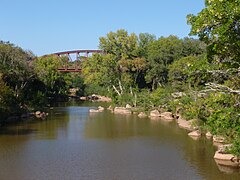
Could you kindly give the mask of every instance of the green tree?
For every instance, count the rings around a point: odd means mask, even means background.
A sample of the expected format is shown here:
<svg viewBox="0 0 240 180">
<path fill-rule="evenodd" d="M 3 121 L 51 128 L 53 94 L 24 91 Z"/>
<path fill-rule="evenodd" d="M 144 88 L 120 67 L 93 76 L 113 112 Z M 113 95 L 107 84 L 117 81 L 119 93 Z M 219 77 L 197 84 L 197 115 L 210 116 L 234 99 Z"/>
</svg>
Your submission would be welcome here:
<svg viewBox="0 0 240 180">
<path fill-rule="evenodd" d="M 41 57 L 37 59 L 33 62 L 34 71 L 35 71 L 39 79 L 44 83 L 47 88 L 47 91 L 49 95 L 56 95 L 63 94 L 67 94 L 68 89 L 67 88 L 66 81 L 65 81 L 62 73 L 57 70 L 58 66 L 59 68 L 63 61 L 56 56 L 48 56 L 46 57 Z"/>
<path fill-rule="evenodd" d="M 188 15 L 188 23 L 192 26 L 190 35 L 198 35 L 200 39 L 208 45 L 208 56 L 210 60 L 213 60 L 215 55 L 217 55 L 217 59 L 219 62 L 228 61 L 234 61 L 240 63 L 240 21 L 239 23 L 240 16 L 240 0 L 205 0 L 205 4 L 206 8 L 205 8 L 196 16 L 192 14 Z"/>
<path fill-rule="evenodd" d="M 148 69 L 146 73 L 146 79 L 148 83 L 152 83 L 152 87 L 154 88 L 162 84 L 167 83 L 168 75 L 168 65 L 170 64 L 181 57 L 182 47 L 182 43 L 180 39 L 178 37 L 174 36 L 170 36 L 166 38 L 162 37 L 155 41 L 149 44 L 148 51 L 147 67 Z"/>
<path fill-rule="evenodd" d="M 156 36 L 152 34 L 146 33 L 140 33 L 138 37 L 138 46 L 137 53 L 138 57 L 142 57 L 147 58 L 148 51 L 148 47 L 150 43 L 156 41 Z"/>
<path fill-rule="evenodd" d="M 137 56 L 137 51 L 136 53 L 137 47 L 137 36 L 133 33 L 129 35 L 128 36 L 128 32 L 126 30 L 120 29 L 121 30 L 117 30 L 117 32 L 109 32 L 106 37 L 101 37 L 99 38 L 100 42 L 99 47 L 107 53 L 110 54 L 114 55 L 115 60 L 126 59 L 132 59 Z"/>
</svg>

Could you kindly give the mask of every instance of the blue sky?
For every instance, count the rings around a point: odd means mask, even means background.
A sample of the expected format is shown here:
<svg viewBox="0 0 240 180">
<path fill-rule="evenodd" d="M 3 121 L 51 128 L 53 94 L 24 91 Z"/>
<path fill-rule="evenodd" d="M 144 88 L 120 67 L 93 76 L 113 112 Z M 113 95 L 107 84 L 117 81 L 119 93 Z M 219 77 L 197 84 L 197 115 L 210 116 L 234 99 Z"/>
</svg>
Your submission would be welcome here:
<svg viewBox="0 0 240 180">
<path fill-rule="evenodd" d="M 143 32 L 154 34 L 158 37 L 162 36 L 175 35 L 181 38 L 187 36 L 191 28 L 186 24 L 186 14 L 196 14 L 204 8 L 204 0 L 121 0 L 117 1 L 111 0 L 0 0 L 0 39 L 4 41 L 9 41 L 21 47 L 26 50 L 30 50 L 37 55 L 42 55 L 66 50 L 83 49 L 98 49 L 99 37 L 104 36 L 109 32 L 119 29 L 126 29 L 129 33 L 133 32 L 137 34 Z"/>
</svg>

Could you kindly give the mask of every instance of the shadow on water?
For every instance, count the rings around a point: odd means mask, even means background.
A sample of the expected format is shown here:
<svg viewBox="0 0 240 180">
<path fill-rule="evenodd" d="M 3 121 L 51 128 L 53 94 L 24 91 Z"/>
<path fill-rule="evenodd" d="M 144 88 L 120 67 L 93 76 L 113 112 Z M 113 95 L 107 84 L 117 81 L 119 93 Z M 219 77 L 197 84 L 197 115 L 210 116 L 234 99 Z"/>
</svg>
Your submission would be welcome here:
<svg viewBox="0 0 240 180">
<path fill-rule="evenodd" d="M 1 128 L 0 131 L 0 136 L 5 135 L 12 136 L 27 135 L 32 134 L 37 132 L 37 129 L 25 128 L 26 129 L 22 128 L 24 129 L 18 129 L 14 128 L 14 129 L 5 128 Z"/>
</svg>

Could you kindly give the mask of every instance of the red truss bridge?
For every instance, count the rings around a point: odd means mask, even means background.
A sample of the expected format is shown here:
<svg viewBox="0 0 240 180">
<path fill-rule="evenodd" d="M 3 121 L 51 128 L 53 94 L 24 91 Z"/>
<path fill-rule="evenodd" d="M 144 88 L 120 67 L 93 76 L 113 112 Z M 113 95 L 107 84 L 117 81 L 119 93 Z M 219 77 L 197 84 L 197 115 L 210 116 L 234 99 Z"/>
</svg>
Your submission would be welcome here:
<svg viewBox="0 0 240 180">
<path fill-rule="evenodd" d="M 81 72 L 81 62 L 85 60 L 87 60 L 87 58 L 92 56 L 92 55 L 96 53 L 99 54 L 104 54 L 104 51 L 102 50 L 71 50 L 73 51 L 69 51 L 57 52 L 49 55 L 45 55 L 47 56 L 54 55 L 60 58 L 63 62 L 61 67 L 58 67 L 58 71 L 63 72 Z"/>
</svg>

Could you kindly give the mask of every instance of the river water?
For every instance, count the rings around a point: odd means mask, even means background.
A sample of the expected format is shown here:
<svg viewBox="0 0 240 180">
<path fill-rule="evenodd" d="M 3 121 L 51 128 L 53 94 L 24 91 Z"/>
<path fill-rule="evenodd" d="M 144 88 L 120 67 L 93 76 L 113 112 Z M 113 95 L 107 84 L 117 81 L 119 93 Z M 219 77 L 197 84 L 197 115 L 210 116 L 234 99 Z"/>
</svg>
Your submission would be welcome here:
<svg viewBox="0 0 240 180">
<path fill-rule="evenodd" d="M 161 179 L 165 180 L 209 179 L 213 180 L 230 179 L 240 179 L 240 174 L 238 170 L 233 171 L 223 167 L 222 166 L 220 171 L 213 158 L 214 153 L 216 149 L 210 140 L 203 138 L 196 141 L 189 137 L 186 131 L 179 128 L 175 122 L 168 122 L 145 119 L 140 119 L 134 115 L 115 115 L 107 110 L 101 113 L 93 114 L 88 113 L 89 108 L 99 105 L 97 104 L 77 104 L 64 104 L 49 111 L 49 117 L 43 121 L 38 120 L 32 121 L 28 121 L 0 129 L 0 180 L 66 180 L 138 180 L 157 180 Z"/>
</svg>

